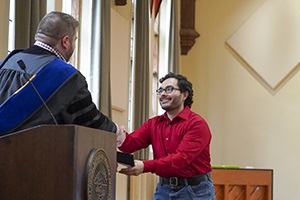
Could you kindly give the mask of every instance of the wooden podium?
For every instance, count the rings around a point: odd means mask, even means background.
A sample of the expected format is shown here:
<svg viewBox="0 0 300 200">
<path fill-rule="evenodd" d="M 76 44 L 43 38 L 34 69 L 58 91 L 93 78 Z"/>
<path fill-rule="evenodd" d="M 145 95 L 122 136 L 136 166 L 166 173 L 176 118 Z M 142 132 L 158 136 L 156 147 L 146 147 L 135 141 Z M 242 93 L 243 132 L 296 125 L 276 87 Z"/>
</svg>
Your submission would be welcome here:
<svg viewBox="0 0 300 200">
<path fill-rule="evenodd" d="M 88 200 L 97 199 L 97 194 L 100 199 L 115 199 L 116 169 L 116 136 L 114 133 L 73 125 L 60 125 L 56 126 L 40 126 L 13 134 L 0 139 L 0 200 L 82 200 L 86 199 Z"/>
</svg>

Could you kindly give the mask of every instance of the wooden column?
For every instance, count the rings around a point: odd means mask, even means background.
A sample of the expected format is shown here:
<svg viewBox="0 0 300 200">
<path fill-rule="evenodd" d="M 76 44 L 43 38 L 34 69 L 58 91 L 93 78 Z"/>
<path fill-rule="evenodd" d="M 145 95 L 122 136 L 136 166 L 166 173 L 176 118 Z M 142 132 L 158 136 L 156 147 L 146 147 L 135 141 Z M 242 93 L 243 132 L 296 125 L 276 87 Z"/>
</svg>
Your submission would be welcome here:
<svg viewBox="0 0 300 200">
<path fill-rule="evenodd" d="M 127 4 L 127 0 L 115 0 L 115 5 L 119 6 L 123 6 Z"/>
<path fill-rule="evenodd" d="M 181 55 L 187 55 L 189 51 L 193 46 L 196 42 L 195 39 L 200 36 L 198 32 L 195 29 L 195 0 L 181 0 L 181 20 L 180 39 L 181 51 Z"/>
</svg>

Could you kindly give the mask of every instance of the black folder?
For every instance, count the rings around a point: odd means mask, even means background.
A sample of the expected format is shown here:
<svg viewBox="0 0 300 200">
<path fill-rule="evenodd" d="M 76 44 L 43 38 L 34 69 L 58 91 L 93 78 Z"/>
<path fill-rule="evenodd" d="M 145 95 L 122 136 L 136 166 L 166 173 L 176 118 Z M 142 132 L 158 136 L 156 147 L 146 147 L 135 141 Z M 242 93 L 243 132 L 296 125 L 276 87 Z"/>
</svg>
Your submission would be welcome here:
<svg viewBox="0 0 300 200">
<path fill-rule="evenodd" d="M 117 162 L 124 165 L 133 167 L 134 165 L 134 158 L 132 154 L 129 154 L 117 151 Z"/>
</svg>

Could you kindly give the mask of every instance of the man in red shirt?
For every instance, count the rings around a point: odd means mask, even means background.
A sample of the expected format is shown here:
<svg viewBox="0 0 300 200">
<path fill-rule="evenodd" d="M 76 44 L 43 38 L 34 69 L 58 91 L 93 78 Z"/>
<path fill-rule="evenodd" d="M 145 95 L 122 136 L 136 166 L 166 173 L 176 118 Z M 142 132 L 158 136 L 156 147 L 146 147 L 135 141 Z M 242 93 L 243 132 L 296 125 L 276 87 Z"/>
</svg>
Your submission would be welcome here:
<svg viewBox="0 0 300 200">
<path fill-rule="evenodd" d="M 178 200 L 196 199 L 205 200 L 214 200 L 214 186 L 210 176 L 211 169 L 210 158 L 210 144 L 212 136 L 206 121 L 199 115 L 190 110 L 193 100 L 193 92 L 192 85 L 184 75 L 170 73 L 160 79 L 161 86 L 157 90 L 160 106 L 166 111 L 163 115 L 154 117 L 150 119 L 143 124 L 135 131 L 130 134 L 125 132 L 124 127 L 120 127 L 121 130 L 117 137 L 117 145 L 120 150 L 127 153 L 131 153 L 146 147 L 152 145 L 154 156 L 154 160 L 134 160 L 136 166 L 122 169 L 118 172 L 128 175 L 136 175 L 149 172 L 154 173 L 159 176 L 159 180 L 153 200 L 175 199 Z"/>
</svg>

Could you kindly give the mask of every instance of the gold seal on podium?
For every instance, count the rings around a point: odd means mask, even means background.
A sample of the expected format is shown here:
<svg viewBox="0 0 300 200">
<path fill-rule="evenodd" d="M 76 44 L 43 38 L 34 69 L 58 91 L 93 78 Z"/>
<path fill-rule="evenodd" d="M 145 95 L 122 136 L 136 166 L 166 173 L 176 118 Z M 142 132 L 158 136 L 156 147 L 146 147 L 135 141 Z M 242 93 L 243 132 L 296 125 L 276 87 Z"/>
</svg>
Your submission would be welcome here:
<svg viewBox="0 0 300 200">
<path fill-rule="evenodd" d="M 87 165 L 87 200 L 111 200 L 112 198 L 112 184 L 110 168 L 109 161 L 105 152 L 103 149 L 93 149 L 90 154 L 89 157 Z"/>
</svg>

